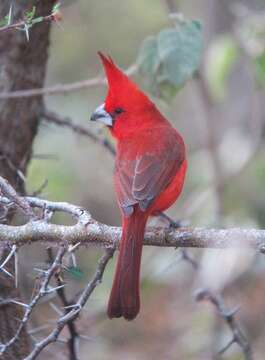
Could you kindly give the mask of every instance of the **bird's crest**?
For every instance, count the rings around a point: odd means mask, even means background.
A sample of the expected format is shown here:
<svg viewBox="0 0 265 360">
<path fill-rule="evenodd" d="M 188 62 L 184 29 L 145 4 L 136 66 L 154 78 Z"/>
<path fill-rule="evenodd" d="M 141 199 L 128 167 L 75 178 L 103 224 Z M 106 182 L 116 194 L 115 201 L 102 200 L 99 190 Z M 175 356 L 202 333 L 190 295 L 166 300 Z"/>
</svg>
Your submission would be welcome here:
<svg viewBox="0 0 265 360">
<path fill-rule="evenodd" d="M 121 103 L 129 103 L 131 104 L 136 102 L 144 104 L 150 103 L 150 100 L 148 98 L 137 86 L 123 71 L 119 69 L 110 56 L 107 56 L 100 52 L 97 52 L 102 62 L 108 82 L 109 90 L 106 101 L 106 103 L 114 102 L 117 97 Z"/>
</svg>

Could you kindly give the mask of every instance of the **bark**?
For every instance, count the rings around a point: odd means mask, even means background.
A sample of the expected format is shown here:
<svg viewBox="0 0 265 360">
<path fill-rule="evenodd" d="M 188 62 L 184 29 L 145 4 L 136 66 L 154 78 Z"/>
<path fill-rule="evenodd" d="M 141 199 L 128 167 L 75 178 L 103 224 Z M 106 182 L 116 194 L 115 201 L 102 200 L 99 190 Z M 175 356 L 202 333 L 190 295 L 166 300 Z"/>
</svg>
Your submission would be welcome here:
<svg viewBox="0 0 265 360">
<path fill-rule="evenodd" d="M 32 98 L 12 99 L 0 100 L 0 175 L 8 179 L 18 192 L 23 194 L 25 190 L 22 178 L 19 173 L 26 174 L 27 166 L 31 156 L 33 141 L 38 129 L 39 117 L 42 111 L 43 105 L 42 96 Z M 0 92 L 6 92 L 43 86 L 45 76 L 48 54 L 50 23 L 38 23 L 30 31 L 30 42 L 26 37 L 24 32 L 17 30 L 11 30 L 0 34 Z M 9 12 L 10 3 L 13 3 L 13 22 L 23 19 L 23 15 L 35 5 L 36 9 L 36 17 L 50 14 L 55 1 L 51 0 L 40 1 L 34 0 L 18 0 L 11 2 L 7 0 L 0 0 L 0 20 Z M 19 319 L 23 317 L 23 308 L 15 305 L 0 306 L 0 342 L 5 343 L 13 337 L 17 328 Z M 17 342 L 3 355 L 1 359 L 23 359 L 29 352 L 31 348 L 30 339 L 25 329 Z M 0 298 L 20 298 L 19 290 L 15 288 L 14 280 L 0 272 Z M 9 267 L 9 272 L 14 273 L 14 264 L 11 260 Z M 5 257 L 6 253 L 2 251 L 1 258 Z M 10 222 L 13 215 L 9 215 Z"/>
</svg>

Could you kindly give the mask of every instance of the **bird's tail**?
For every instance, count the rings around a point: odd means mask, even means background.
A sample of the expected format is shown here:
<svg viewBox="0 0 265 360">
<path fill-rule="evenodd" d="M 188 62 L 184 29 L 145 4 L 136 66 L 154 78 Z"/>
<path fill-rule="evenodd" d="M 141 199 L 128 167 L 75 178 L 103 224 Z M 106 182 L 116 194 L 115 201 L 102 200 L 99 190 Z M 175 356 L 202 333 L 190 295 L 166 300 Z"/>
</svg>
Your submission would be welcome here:
<svg viewBox="0 0 265 360">
<path fill-rule="evenodd" d="M 134 213 L 129 217 L 123 219 L 123 225 L 122 236 L 118 260 L 116 267 L 115 275 L 108 305 L 108 315 L 110 318 L 123 317 L 128 320 L 133 320 L 139 312 L 140 308 L 140 302 L 139 283 L 141 258 L 145 226 L 147 221 L 148 215 L 140 211 L 140 209 L 135 209 Z"/>
</svg>

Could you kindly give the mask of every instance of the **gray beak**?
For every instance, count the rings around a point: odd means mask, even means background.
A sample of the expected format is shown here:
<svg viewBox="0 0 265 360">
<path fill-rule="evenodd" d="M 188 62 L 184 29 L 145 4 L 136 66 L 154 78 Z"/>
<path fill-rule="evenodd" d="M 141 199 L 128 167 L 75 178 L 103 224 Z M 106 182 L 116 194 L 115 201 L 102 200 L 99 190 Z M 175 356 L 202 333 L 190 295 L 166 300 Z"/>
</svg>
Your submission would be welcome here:
<svg viewBox="0 0 265 360">
<path fill-rule="evenodd" d="M 113 124 L 113 120 L 111 116 L 108 112 L 105 111 L 104 106 L 105 108 L 105 103 L 104 103 L 97 108 L 96 109 L 91 116 L 90 120 L 93 121 L 99 121 L 103 123 L 108 126 L 112 126 Z"/>
</svg>

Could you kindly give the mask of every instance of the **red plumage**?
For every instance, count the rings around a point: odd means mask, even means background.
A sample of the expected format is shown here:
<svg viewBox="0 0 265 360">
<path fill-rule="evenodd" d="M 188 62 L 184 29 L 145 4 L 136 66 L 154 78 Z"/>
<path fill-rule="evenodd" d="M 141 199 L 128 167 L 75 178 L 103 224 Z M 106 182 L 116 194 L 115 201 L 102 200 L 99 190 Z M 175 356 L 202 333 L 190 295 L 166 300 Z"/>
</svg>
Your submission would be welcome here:
<svg viewBox="0 0 265 360">
<path fill-rule="evenodd" d="M 185 177 L 186 167 L 185 145 L 181 136 L 162 115 L 151 100 L 115 65 L 112 59 L 99 53 L 107 77 L 109 88 L 105 104 L 106 113 L 113 114 L 114 123 L 110 130 L 112 134 L 117 140 L 117 151 L 114 178 L 118 202 L 122 216 L 122 236 L 119 255 L 112 289 L 108 306 L 108 314 L 110 318 L 123 316 L 126 320 L 133 320 L 137 315 L 140 308 L 139 282 L 141 257 L 145 226 L 149 216 L 154 215 L 170 207 L 180 195 Z M 116 108 L 121 109 L 119 115 L 115 114 Z"/>
</svg>

